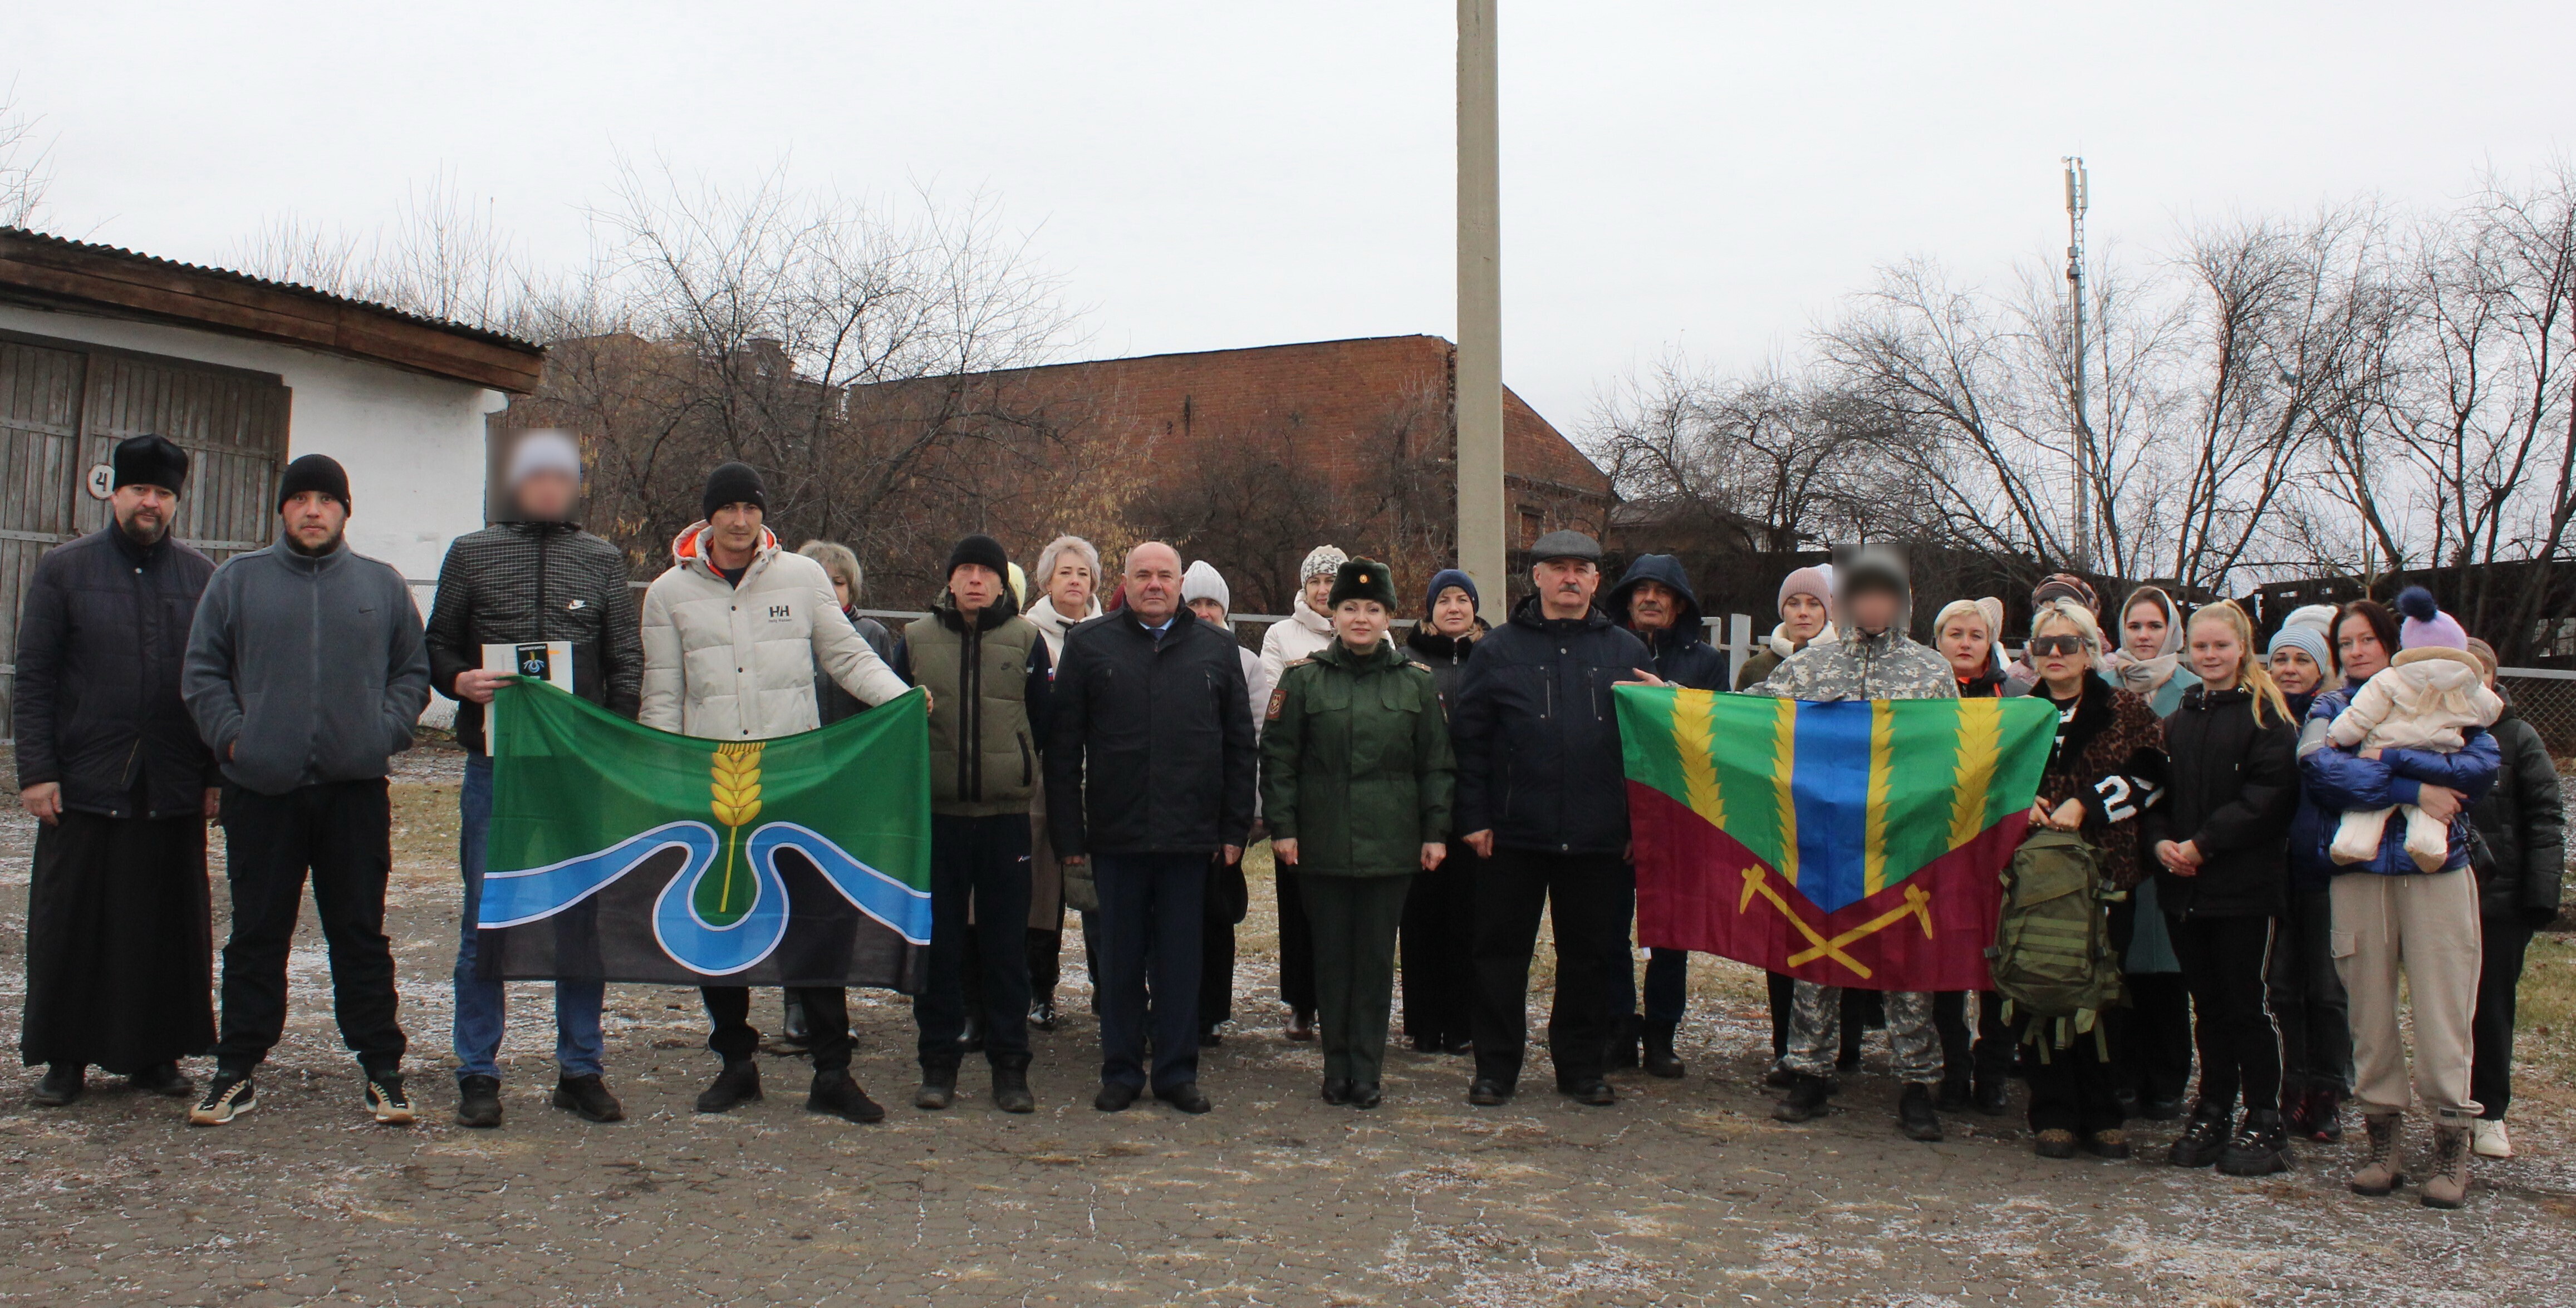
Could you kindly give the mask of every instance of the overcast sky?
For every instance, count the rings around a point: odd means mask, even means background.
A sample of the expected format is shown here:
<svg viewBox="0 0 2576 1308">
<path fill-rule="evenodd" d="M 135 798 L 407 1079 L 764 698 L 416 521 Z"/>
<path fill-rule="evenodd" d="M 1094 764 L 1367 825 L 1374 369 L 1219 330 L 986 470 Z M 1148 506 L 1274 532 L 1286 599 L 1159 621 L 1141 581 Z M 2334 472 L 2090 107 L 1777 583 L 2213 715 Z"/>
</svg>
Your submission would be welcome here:
<svg viewBox="0 0 2576 1308">
<path fill-rule="evenodd" d="M 57 137 L 53 227 L 173 257 L 218 261 L 269 217 L 290 214 L 365 231 L 406 191 L 447 172 L 544 261 L 578 262 L 620 153 L 729 180 L 788 161 L 793 178 L 859 193 L 989 193 L 1084 312 L 1082 356 L 1102 356 L 1412 332 L 1453 334 L 1453 7 L 1438 0 L 885 4 L 147 5 L 0 0 L 0 77 Z M 1878 264 L 1925 253 L 1978 276 L 2063 248 L 2059 156 L 2082 152 L 2094 171 L 2093 239 L 2144 257 L 2194 214 L 2303 209 L 2363 192 L 2403 204 L 2448 205 L 2489 165 L 2518 174 L 2576 144 L 2575 4 L 1693 4 L 1501 0 L 1506 378 L 1563 428 L 1581 423 L 1599 386 L 1674 346 L 1730 367 L 1781 354 Z"/>
</svg>

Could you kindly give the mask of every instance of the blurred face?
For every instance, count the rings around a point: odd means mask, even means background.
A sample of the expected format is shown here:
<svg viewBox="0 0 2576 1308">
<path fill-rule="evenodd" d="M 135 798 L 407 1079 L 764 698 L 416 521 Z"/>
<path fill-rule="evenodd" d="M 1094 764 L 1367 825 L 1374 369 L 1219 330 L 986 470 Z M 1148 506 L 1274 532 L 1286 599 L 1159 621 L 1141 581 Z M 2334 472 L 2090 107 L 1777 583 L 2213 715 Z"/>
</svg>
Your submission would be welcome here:
<svg viewBox="0 0 2576 1308">
<path fill-rule="evenodd" d="M 709 519 L 710 533 L 715 561 L 724 567 L 741 567 L 746 565 L 758 545 L 764 512 L 759 506 L 746 502 L 738 502 L 719 507 Z"/>
<path fill-rule="evenodd" d="M 1954 676 L 1965 679 L 1981 675 L 1991 668 L 1992 644 L 1981 617 L 1962 615 L 1952 617 L 1935 636 L 1939 650 L 1951 666 Z"/>
<path fill-rule="evenodd" d="M 1208 623 L 1222 627 L 1227 625 L 1227 613 L 1224 605 L 1212 598 L 1201 598 L 1189 601 L 1188 606 L 1194 616 Z"/>
<path fill-rule="evenodd" d="M 1388 629 L 1389 615 L 1384 605 L 1375 600 L 1354 598 L 1346 600 L 1334 607 L 1331 615 L 1334 628 L 1345 647 L 1355 652 L 1367 652 L 1376 648 Z"/>
<path fill-rule="evenodd" d="M 2239 669 L 2244 657 L 2244 649 L 2231 626 L 2223 620 L 2213 619 L 2194 622 L 2189 628 L 2188 657 L 2195 674 L 2212 690 L 2232 689 L 2239 679 Z"/>
<path fill-rule="evenodd" d="M 1002 592 L 1007 583 L 1003 575 L 983 564 L 967 563 L 955 568 L 951 573 L 949 590 L 956 607 L 961 614 L 972 615 L 990 606 Z"/>
<path fill-rule="evenodd" d="M 1455 637 L 1465 634 L 1473 629 L 1476 617 L 1474 604 L 1464 589 L 1453 585 L 1443 589 L 1434 603 L 1430 617 L 1433 630 L 1444 636 Z"/>
<path fill-rule="evenodd" d="M 307 554 L 327 553 L 335 547 L 341 538 L 347 518 L 346 508 L 337 499 L 318 491 L 303 491 L 286 501 L 280 513 L 283 529 L 296 548 Z"/>
<path fill-rule="evenodd" d="M 1088 611 L 1088 605 L 1094 592 L 1095 580 L 1091 566 L 1080 553 L 1070 549 L 1059 552 L 1047 577 L 1042 579 L 1041 588 L 1063 616 L 1079 617 Z"/>
<path fill-rule="evenodd" d="M 2343 619 L 2337 638 L 2338 656 L 2348 679 L 2356 682 L 2364 680 L 2389 666 L 2390 656 L 2367 619 L 2357 613 Z"/>
<path fill-rule="evenodd" d="M 1560 558 L 1541 561 L 1533 567 L 1532 576 L 1545 617 L 1560 619 L 1580 618 L 1589 611 L 1599 580 L 1598 565 L 1590 560 Z"/>
<path fill-rule="evenodd" d="M 1158 542 L 1147 542 L 1130 550 L 1124 581 L 1127 607 L 1148 625 L 1158 626 L 1178 612 L 1180 602 L 1182 564 L 1177 552 L 1169 546 Z"/>
<path fill-rule="evenodd" d="M 1334 573 L 1323 573 L 1303 579 L 1302 591 L 1307 607 L 1318 613 L 1327 613 L 1330 594 L 1334 580 Z"/>
<path fill-rule="evenodd" d="M 1628 608 L 1630 627 L 1640 632 L 1661 630 L 1671 627 L 1679 618 L 1679 597 L 1672 589 L 1654 581 L 1644 581 L 1635 586 L 1630 593 Z"/>
<path fill-rule="evenodd" d="M 1780 610 L 1784 633 L 1792 643 L 1802 646 L 1822 632 L 1829 620 L 1829 608 L 1820 598 L 1803 593 L 1790 595 L 1783 603 Z"/>
<path fill-rule="evenodd" d="M 2061 616 L 2050 615 L 2035 625 L 2026 655 L 2032 670 L 2060 699 L 2065 698 L 2081 686 L 2081 680 L 2091 671 L 2091 655 L 2081 632 Z"/>
<path fill-rule="evenodd" d="M 2322 678 L 2322 671 L 2306 652 L 2293 647 L 2285 647 L 2274 651 L 2269 660 L 2269 671 L 2277 686 L 2287 695 L 2305 694 L 2316 690 Z"/>
<path fill-rule="evenodd" d="M 562 521 L 568 518 L 578 494 L 578 483 L 570 476 L 558 471 L 549 470 L 532 473 L 521 480 L 514 493 L 522 519 L 530 521 Z"/>
<path fill-rule="evenodd" d="M 1861 590 L 1845 598 L 1844 607 L 1849 620 L 1858 630 L 1869 633 L 1883 632 L 1894 626 L 1900 605 L 1898 595 L 1892 591 L 1874 587 Z"/>
<path fill-rule="evenodd" d="M 2132 658 L 2145 659 L 2156 657 L 2160 652 L 2168 630 L 2168 624 L 2164 608 L 2150 599 L 2132 606 L 2124 618 L 2123 648 Z"/>
<path fill-rule="evenodd" d="M 114 519 L 130 540 L 146 545 L 155 544 L 166 535 L 175 516 L 178 498 L 175 492 L 163 487 L 140 484 L 129 484 L 115 489 L 109 501 Z"/>
</svg>

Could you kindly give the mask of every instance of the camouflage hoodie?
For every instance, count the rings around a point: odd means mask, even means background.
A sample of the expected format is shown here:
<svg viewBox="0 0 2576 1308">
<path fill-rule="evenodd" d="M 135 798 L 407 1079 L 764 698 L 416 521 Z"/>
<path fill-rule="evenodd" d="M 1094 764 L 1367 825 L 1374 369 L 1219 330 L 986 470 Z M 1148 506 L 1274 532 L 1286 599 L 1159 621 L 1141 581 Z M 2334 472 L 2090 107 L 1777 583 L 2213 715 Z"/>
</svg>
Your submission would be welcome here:
<svg viewBox="0 0 2576 1308">
<path fill-rule="evenodd" d="M 1817 702 L 1941 698 L 1957 698 L 1958 684 L 1945 658 L 1904 634 L 1912 616 L 1910 587 L 1902 559 L 1885 549 L 1864 549 L 1836 569 L 1837 610 L 1845 608 L 1838 598 L 1863 580 L 1893 585 L 1901 597 L 1894 623 L 1884 632 L 1864 633 L 1844 618 L 1840 623 L 1840 640 L 1812 642 L 1780 662 L 1764 682 L 1747 688 L 1747 693 Z"/>
</svg>

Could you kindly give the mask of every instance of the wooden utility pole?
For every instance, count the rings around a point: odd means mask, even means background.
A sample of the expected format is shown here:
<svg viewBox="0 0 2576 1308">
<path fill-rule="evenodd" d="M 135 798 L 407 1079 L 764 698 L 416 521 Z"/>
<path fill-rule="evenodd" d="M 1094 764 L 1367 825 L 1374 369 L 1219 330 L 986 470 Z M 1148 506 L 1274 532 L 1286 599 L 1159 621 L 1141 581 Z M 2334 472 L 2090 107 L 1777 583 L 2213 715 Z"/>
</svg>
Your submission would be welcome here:
<svg viewBox="0 0 2576 1308">
<path fill-rule="evenodd" d="M 1500 364 L 1498 73 L 1495 15 L 1497 0 L 1457 0 L 1457 337 L 1455 407 L 1459 566 L 1476 580 L 1487 620 L 1499 625 L 1509 610 L 1504 497 L 1503 391 Z"/>
</svg>

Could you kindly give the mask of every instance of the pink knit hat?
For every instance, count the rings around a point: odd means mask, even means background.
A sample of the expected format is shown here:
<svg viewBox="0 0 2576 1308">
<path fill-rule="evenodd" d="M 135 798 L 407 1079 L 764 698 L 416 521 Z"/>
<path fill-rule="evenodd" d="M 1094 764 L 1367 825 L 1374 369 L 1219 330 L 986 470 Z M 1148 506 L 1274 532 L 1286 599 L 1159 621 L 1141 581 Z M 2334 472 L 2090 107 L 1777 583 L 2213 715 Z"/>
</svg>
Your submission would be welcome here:
<svg viewBox="0 0 2576 1308">
<path fill-rule="evenodd" d="M 1785 600 L 1794 594 L 1805 594 L 1818 600 L 1830 609 L 1832 605 L 1832 588 L 1831 563 L 1799 568 L 1789 573 L 1781 584 L 1776 608 L 1785 606 Z"/>
<path fill-rule="evenodd" d="M 2417 586 L 2405 588 L 2396 598 L 2395 607 L 2404 615 L 2400 630 L 2400 645 L 2402 650 L 2437 647 L 2468 651 L 2468 638 L 2464 629 L 2449 615 L 2441 611 L 2430 590 Z"/>
</svg>

